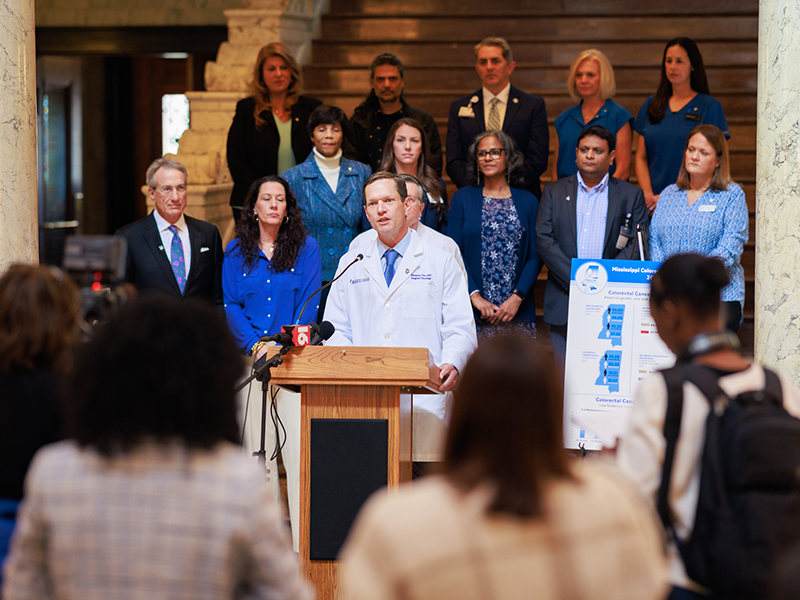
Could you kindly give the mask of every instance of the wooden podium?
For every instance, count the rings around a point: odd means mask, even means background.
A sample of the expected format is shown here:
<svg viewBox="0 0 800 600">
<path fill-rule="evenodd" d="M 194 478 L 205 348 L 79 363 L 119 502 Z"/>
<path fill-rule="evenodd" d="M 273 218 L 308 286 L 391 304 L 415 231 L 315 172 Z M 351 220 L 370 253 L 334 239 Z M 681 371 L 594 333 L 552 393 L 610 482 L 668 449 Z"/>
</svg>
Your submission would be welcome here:
<svg viewBox="0 0 800 600">
<path fill-rule="evenodd" d="M 272 370 L 271 383 L 301 393 L 301 424 L 300 532 L 299 541 L 301 571 L 316 586 L 318 600 L 332 600 L 336 597 L 337 579 L 337 563 L 335 557 L 358 509 L 369 494 L 383 486 L 393 487 L 411 479 L 412 411 L 412 394 L 438 392 L 438 372 L 426 348 L 407 348 L 311 346 L 291 349 L 283 358 L 283 364 Z M 270 349 L 269 357 L 278 352 Z"/>
</svg>

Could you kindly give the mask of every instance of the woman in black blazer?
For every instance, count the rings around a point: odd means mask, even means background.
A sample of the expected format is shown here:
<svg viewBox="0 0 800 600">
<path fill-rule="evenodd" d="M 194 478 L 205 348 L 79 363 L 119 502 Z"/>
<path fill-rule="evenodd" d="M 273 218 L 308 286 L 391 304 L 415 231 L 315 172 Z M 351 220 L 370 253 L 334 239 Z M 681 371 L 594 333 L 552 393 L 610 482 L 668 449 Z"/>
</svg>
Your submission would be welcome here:
<svg viewBox="0 0 800 600">
<path fill-rule="evenodd" d="M 227 146 L 227 161 L 234 183 L 230 202 L 236 222 L 238 222 L 247 192 L 254 181 L 264 176 L 279 174 L 304 161 L 312 151 L 312 144 L 306 130 L 309 114 L 322 103 L 315 98 L 299 95 L 302 88 L 302 74 L 298 63 L 285 46 L 279 43 L 271 43 L 261 48 L 254 66 L 253 79 L 250 85 L 252 95 L 238 102 L 235 115 L 228 135 Z"/>
</svg>

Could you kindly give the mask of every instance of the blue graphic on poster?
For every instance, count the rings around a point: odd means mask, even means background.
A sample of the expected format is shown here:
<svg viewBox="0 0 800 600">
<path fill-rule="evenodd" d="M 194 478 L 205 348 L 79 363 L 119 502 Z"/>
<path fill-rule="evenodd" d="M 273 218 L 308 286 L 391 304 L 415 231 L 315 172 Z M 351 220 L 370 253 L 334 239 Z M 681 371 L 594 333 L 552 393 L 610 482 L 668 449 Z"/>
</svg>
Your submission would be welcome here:
<svg viewBox="0 0 800 600">
<path fill-rule="evenodd" d="M 598 336 L 598 339 L 606 339 L 610 340 L 613 346 L 622 346 L 622 335 L 625 310 L 625 306 L 621 304 L 609 304 L 603 315 L 603 329 Z"/>
<path fill-rule="evenodd" d="M 599 376 L 595 382 L 595 385 L 600 386 L 607 387 L 609 392 L 619 392 L 619 386 L 620 370 L 622 359 L 622 351 L 606 351 L 601 359 L 599 363 Z"/>
</svg>

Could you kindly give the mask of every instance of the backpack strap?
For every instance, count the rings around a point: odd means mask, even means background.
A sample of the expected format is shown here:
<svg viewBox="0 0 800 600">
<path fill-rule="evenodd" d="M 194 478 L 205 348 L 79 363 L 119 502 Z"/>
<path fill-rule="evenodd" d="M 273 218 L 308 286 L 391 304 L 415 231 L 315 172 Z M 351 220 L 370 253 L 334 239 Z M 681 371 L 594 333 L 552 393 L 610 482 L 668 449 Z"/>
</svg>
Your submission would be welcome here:
<svg viewBox="0 0 800 600">
<path fill-rule="evenodd" d="M 779 401 L 782 406 L 783 403 L 782 388 L 779 376 L 773 371 L 764 367 L 763 369 L 765 374 L 765 380 L 764 393 L 775 398 Z"/>
<path fill-rule="evenodd" d="M 676 445 L 680 429 L 682 416 L 684 369 L 686 365 L 678 363 L 674 367 L 660 371 L 665 380 L 667 391 L 667 407 L 663 431 L 666 442 L 665 456 L 662 468 L 662 475 L 657 497 L 657 510 L 665 529 L 674 534 L 672 517 L 669 506 L 668 498 Z"/>
</svg>

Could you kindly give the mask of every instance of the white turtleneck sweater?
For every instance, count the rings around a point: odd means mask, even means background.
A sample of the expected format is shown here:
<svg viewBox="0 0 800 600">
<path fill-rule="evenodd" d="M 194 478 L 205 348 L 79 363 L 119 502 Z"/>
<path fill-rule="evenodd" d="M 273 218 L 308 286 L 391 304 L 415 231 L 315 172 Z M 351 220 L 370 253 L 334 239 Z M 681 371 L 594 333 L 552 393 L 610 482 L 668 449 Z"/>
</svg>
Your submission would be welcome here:
<svg viewBox="0 0 800 600">
<path fill-rule="evenodd" d="M 322 155 L 314 147 L 313 152 L 317 165 L 334 194 L 336 193 L 340 169 L 340 163 L 342 155 L 341 149 L 332 158 L 327 158 Z"/>
</svg>

